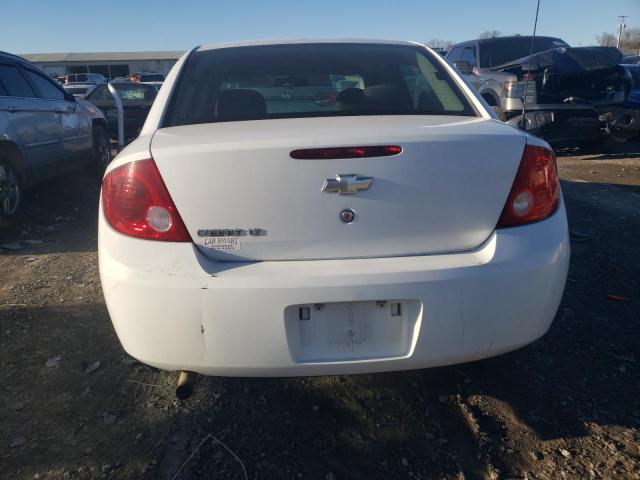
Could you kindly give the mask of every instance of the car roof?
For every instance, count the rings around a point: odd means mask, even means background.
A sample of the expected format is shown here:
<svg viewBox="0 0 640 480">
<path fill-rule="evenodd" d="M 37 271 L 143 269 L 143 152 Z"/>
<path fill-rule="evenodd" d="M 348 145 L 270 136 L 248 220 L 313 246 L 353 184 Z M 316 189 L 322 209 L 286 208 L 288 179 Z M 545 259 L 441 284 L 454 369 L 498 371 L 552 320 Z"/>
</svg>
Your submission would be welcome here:
<svg viewBox="0 0 640 480">
<path fill-rule="evenodd" d="M 33 66 L 33 64 L 22 57 L 21 57 L 17 55 L 2 51 L 0 51 L 0 58 L 4 57 L 6 59 L 21 63 L 28 65 Z"/>
<path fill-rule="evenodd" d="M 35 69 L 42 74 L 50 78 L 49 74 L 40 67 L 21 57 L 17 55 L 2 51 L 0 51 L 0 59 L 12 61 L 18 64 L 22 64 L 22 65 L 31 69 Z"/>
<path fill-rule="evenodd" d="M 376 39 L 350 38 L 338 38 L 334 39 L 320 38 L 300 38 L 298 39 L 260 40 L 231 42 L 225 43 L 210 44 L 199 46 L 194 50 L 201 51 L 228 48 L 251 46 L 290 45 L 297 44 L 368 44 L 394 45 L 415 46 L 420 44 L 416 42 Z"/>
<path fill-rule="evenodd" d="M 467 44 L 477 43 L 482 44 L 504 41 L 511 41 L 515 39 L 530 39 L 533 37 L 529 35 L 518 35 L 514 36 L 504 36 L 481 39 L 466 40 L 468 41 L 460 42 L 455 44 L 450 48 L 456 47 Z M 540 39 L 557 40 L 568 43 L 558 37 L 542 36 L 536 35 L 535 39 Z"/>
</svg>

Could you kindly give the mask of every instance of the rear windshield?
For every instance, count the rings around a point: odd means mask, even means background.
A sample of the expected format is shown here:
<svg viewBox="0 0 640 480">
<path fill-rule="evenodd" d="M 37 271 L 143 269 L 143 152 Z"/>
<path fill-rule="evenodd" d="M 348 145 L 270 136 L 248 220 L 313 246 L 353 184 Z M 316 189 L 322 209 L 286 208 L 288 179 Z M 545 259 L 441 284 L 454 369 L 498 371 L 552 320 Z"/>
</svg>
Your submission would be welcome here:
<svg viewBox="0 0 640 480">
<path fill-rule="evenodd" d="M 531 50 L 531 37 L 511 37 L 507 38 L 499 38 L 483 41 L 480 45 L 480 68 L 487 68 L 502 65 L 511 61 L 525 57 L 529 55 Z M 533 54 L 561 47 L 570 47 L 567 43 L 557 38 L 541 37 L 534 38 Z"/>
<path fill-rule="evenodd" d="M 350 115 L 477 115 L 448 73 L 423 49 L 411 46 L 358 44 L 302 44 L 241 47 L 197 51 L 191 54 L 183 68 L 165 118 L 164 126 L 171 126 L 224 121 Z"/>
<path fill-rule="evenodd" d="M 150 85 L 127 83 L 115 83 L 114 86 L 118 95 L 124 103 L 138 101 L 152 101 L 156 98 L 157 91 L 154 87 Z M 113 98 L 106 84 L 102 84 L 95 89 L 87 98 L 89 101 L 104 102 L 113 102 Z"/>
</svg>

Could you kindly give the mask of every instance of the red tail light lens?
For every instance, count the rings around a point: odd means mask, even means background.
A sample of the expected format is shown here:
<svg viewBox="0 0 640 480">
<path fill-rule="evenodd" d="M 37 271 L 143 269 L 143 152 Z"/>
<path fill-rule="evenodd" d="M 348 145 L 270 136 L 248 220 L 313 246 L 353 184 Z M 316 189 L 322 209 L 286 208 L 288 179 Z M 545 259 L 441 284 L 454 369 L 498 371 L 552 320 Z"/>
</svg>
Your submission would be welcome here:
<svg viewBox="0 0 640 480">
<path fill-rule="evenodd" d="M 122 234 L 142 239 L 178 242 L 192 242 L 190 236 L 172 200 L 153 159 L 146 159 L 125 164 L 110 171 L 103 180 L 102 187 L 102 203 L 104 216 L 111 227 Z"/>
<path fill-rule="evenodd" d="M 290 153 L 290 156 L 295 159 L 342 159 L 372 157 L 389 156 L 400 154 L 402 150 L 401 146 L 392 145 L 390 146 L 364 146 L 342 147 L 320 148 L 295 150 Z"/>
<path fill-rule="evenodd" d="M 518 171 L 508 198 L 497 226 L 498 228 L 518 226 L 547 219 L 557 208 L 559 201 L 559 183 L 557 173 L 556 160 L 553 151 L 542 147 L 527 145 L 524 152 Z"/>
</svg>

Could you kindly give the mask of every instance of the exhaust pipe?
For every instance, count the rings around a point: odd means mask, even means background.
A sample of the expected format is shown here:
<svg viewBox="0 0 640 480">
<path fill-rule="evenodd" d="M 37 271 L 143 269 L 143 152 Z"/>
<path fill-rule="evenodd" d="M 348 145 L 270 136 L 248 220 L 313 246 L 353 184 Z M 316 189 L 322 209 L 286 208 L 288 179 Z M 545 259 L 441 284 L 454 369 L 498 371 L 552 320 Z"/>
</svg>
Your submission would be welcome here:
<svg viewBox="0 0 640 480">
<path fill-rule="evenodd" d="M 197 374 L 193 372 L 180 371 L 175 393 L 179 400 L 185 400 L 191 397 L 195 387 L 197 379 Z"/>
</svg>

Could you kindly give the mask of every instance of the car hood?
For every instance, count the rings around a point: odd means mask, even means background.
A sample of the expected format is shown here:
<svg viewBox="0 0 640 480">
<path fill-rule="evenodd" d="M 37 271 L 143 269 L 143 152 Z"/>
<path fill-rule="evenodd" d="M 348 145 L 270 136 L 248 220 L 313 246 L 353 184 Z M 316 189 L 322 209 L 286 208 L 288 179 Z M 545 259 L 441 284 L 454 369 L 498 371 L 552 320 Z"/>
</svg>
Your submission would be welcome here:
<svg viewBox="0 0 640 480">
<path fill-rule="evenodd" d="M 502 71 L 519 67 L 523 70 L 529 70 L 534 71 L 552 67 L 556 73 L 563 74 L 567 74 L 611 68 L 619 64 L 622 58 L 621 52 L 616 47 L 578 47 L 572 48 L 560 47 L 510 61 L 506 63 L 492 68 L 491 70 Z"/>
</svg>

